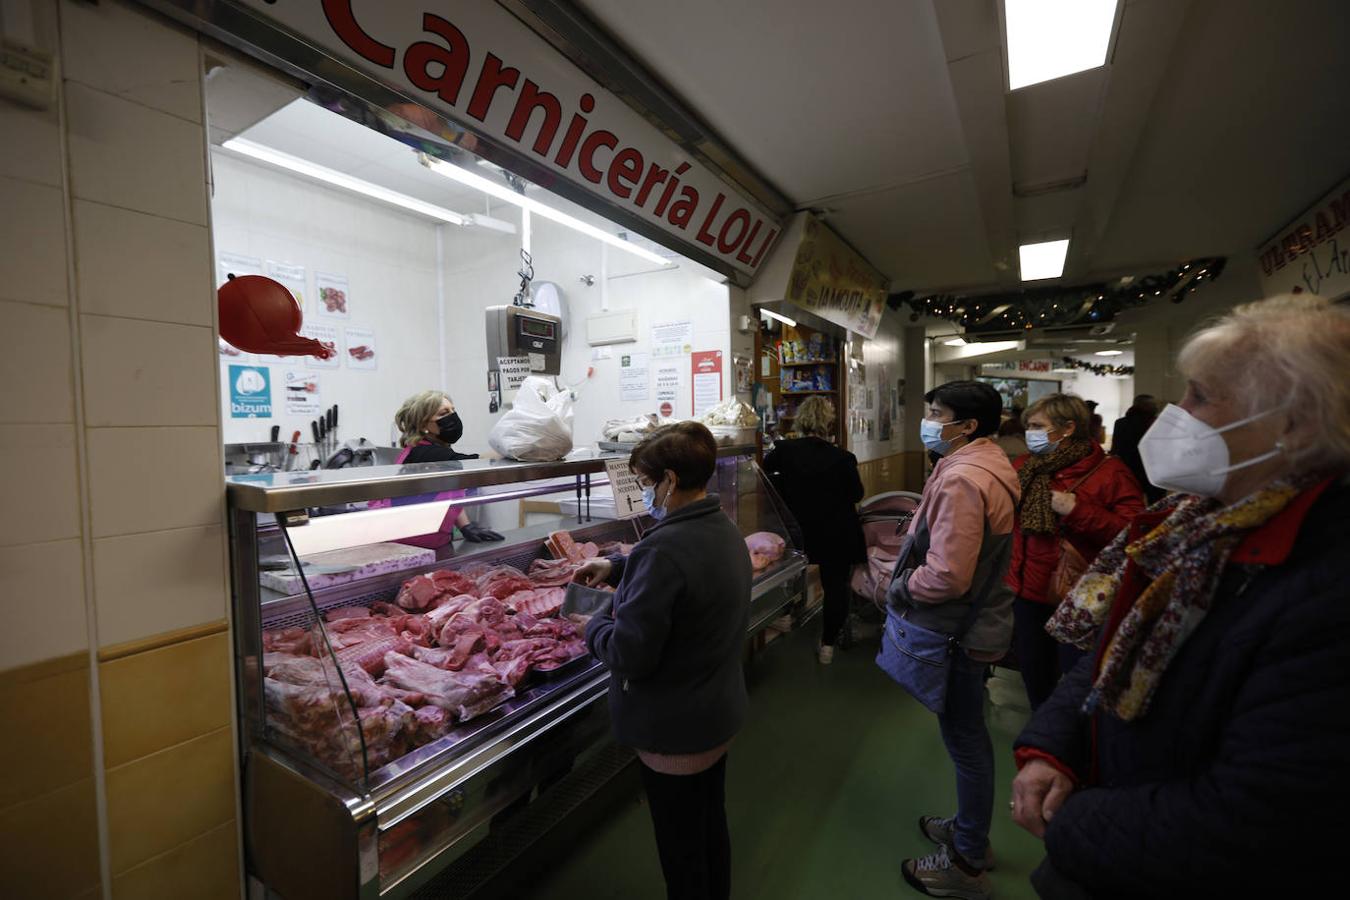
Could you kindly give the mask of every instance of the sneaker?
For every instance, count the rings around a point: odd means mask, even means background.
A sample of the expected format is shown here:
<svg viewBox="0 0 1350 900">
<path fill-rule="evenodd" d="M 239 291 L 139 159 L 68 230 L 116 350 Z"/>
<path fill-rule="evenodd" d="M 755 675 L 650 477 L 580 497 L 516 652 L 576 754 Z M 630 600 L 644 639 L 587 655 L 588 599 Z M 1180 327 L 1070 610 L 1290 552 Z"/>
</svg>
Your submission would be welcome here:
<svg viewBox="0 0 1350 900">
<path fill-rule="evenodd" d="M 918 821 L 920 833 L 932 843 L 954 847 L 955 818 L 951 817 L 921 816 Z M 991 845 L 987 845 L 985 854 L 984 867 L 986 871 L 991 871 L 995 868 L 994 857 Z"/>
<path fill-rule="evenodd" d="M 834 647 L 831 645 L 821 645 L 818 650 L 818 662 L 823 665 L 828 665 L 832 663 L 834 655 Z"/>
<path fill-rule="evenodd" d="M 950 856 L 947 844 L 940 844 L 936 852 L 920 859 L 905 859 L 902 864 L 902 872 L 906 881 L 917 890 L 930 896 L 959 898 L 963 900 L 992 900 L 992 889 L 988 875 L 983 869 L 975 875 L 968 874 L 956 865 Z"/>
</svg>

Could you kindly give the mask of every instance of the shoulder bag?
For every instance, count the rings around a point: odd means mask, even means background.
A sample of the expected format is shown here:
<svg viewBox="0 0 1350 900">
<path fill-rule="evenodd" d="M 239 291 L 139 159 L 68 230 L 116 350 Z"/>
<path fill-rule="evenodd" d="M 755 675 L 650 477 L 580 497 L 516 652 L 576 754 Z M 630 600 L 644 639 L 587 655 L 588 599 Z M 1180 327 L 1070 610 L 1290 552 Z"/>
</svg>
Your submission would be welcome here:
<svg viewBox="0 0 1350 900">
<path fill-rule="evenodd" d="M 1087 561 L 1071 542 L 1061 536 L 1059 540 L 1059 553 L 1056 565 L 1050 577 L 1046 593 L 1046 600 L 1056 606 L 1069 594 L 1088 567 Z M 1074 484 L 1067 493 L 1075 493 L 1106 461 L 1105 456 L 1100 462 Z"/>
</svg>

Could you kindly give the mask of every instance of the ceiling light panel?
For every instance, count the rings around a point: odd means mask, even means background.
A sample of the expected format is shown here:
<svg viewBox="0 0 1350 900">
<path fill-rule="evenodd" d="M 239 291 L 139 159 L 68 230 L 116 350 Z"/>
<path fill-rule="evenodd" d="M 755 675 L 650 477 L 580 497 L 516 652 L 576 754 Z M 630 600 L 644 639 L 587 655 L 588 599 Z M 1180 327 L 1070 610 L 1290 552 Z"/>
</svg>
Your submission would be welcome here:
<svg viewBox="0 0 1350 900">
<path fill-rule="evenodd" d="M 1062 276 L 1069 243 L 1069 239 L 1055 240 L 1021 245 L 1019 249 L 1021 280 L 1028 281 L 1055 278 Z"/>
<path fill-rule="evenodd" d="M 1102 66 L 1106 62 L 1118 0 L 1004 0 L 1009 86 L 1013 90 Z"/>
</svg>

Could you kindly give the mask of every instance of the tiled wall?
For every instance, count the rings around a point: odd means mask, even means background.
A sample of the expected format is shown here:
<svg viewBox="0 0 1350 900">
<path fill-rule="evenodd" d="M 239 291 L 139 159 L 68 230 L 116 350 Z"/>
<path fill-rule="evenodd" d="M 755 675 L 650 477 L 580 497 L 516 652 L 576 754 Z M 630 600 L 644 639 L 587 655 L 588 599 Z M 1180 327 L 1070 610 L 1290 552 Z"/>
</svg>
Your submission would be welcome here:
<svg viewBox="0 0 1350 900">
<path fill-rule="evenodd" d="M 7 34 L 56 54 L 61 78 L 53 108 L 37 112 L 0 99 L 0 333 L 7 337 L 0 373 L 9 388 L 0 401 L 0 492 L 11 515 L 0 516 L 0 596 L 6 627 L 0 630 L 0 715 L 9 733 L 0 750 L 0 891 L 14 897 L 236 897 L 240 896 L 221 472 L 201 56 L 197 37 L 125 3 L 34 0 L 32 35 Z"/>
</svg>

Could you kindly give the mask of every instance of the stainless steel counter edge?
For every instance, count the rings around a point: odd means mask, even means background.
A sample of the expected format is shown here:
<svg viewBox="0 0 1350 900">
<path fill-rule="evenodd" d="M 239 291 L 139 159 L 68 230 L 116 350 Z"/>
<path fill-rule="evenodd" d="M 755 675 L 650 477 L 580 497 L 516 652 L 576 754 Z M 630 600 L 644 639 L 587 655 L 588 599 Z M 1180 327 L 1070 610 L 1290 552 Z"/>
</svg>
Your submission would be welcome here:
<svg viewBox="0 0 1350 900">
<path fill-rule="evenodd" d="M 226 479 L 227 497 L 231 507 L 251 512 L 268 513 L 373 500 L 422 495 L 465 488 L 482 487 L 604 472 L 606 461 L 627 459 L 623 453 L 603 453 L 585 459 L 544 462 L 517 462 L 505 460 L 484 460 L 287 473 L 233 476 Z M 718 458 L 750 456 L 757 452 L 754 446 L 719 447 Z"/>
</svg>

